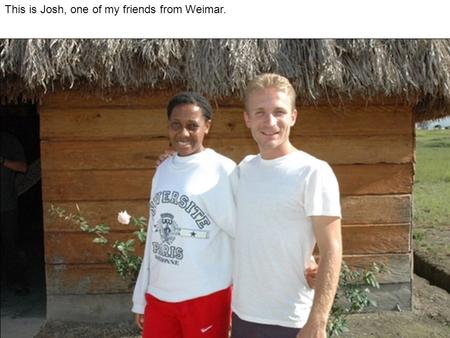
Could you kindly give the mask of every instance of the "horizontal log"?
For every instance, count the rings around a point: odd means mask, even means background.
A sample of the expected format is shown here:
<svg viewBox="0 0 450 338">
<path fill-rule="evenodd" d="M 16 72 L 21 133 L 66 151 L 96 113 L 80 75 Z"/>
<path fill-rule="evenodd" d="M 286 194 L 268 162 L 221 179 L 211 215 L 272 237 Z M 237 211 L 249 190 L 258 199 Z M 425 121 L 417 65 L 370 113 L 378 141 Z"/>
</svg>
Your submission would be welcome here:
<svg viewBox="0 0 450 338">
<path fill-rule="evenodd" d="M 135 243 L 136 254 L 142 256 L 143 252 L 144 246 L 140 244 L 132 232 L 112 232 L 107 235 L 109 243 L 102 245 L 93 242 L 95 235 L 82 232 L 80 231 L 74 232 L 48 232 L 44 233 L 44 238 L 45 260 L 47 264 L 81 264 L 104 263 L 108 262 L 108 254 L 119 253 L 111 247 L 113 243 L 118 240 L 125 241 L 131 239 L 135 239 Z"/>
<path fill-rule="evenodd" d="M 65 140 L 85 140 L 112 139 L 144 137 L 159 137 L 163 138 L 167 136 L 167 117 L 165 109 L 134 107 L 92 108 L 94 109 L 72 108 L 65 107 L 53 109 L 41 108 L 41 139 L 46 140 L 52 139 Z M 229 137 L 246 137 L 250 135 L 243 122 L 242 111 L 235 108 L 223 108 L 216 112 L 214 116 L 212 131 L 216 136 Z"/>
<path fill-rule="evenodd" d="M 149 195 L 151 179 L 154 173 L 153 169 L 147 170 L 116 170 L 54 171 L 50 170 L 44 171 L 42 175 L 43 189 L 43 200 L 48 201 L 118 200 L 146 199 Z M 391 164 L 377 164 L 373 165 L 335 165 L 333 168 L 339 182 L 341 195 L 394 194 L 400 194 L 411 193 L 412 187 L 412 164 L 395 165 Z"/>
<path fill-rule="evenodd" d="M 75 322 L 83 322 L 94 323 L 90 325 L 95 325 L 99 323 L 119 323 L 128 322 L 133 319 L 134 315 L 131 311 L 132 303 L 132 296 L 128 293 L 116 293 L 114 294 L 107 294 L 61 295 L 47 295 L 46 310 L 46 321 L 52 321 Z M 83 330 L 79 330 L 76 335 L 63 335 L 68 337 L 81 336 L 90 336 L 89 334 L 83 335 Z M 104 337 L 111 335 L 111 330 L 105 330 Z M 100 332 L 98 329 L 96 332 Z"/>
<path fill-rule="evenodd" d="M 42 174 L 42 182 L 43 200 L 50 201 L 58 200 L 59 201 L 98 200 L 125 200 L 144 199 L 148 198 L 150 194 L 151 180 L 154 173 L 154 168 L 147 170 L 133 170 L 99 171 L 91 170 L 81 171 L 44 171 Z"/>
<path fill-rule="evenodd" d="M 377 277 L 378 283 L 407 283 L 411 282 L 413 270 L 412 267 L 412 257 L 411 253 L 406 253 L 404 254 L 384 254 L 362 255 L 344 255 L 343 259 L 351 269 L 368 270 L 375 263 L 378 267 L 382 267 L 383 271 Z"/>
<path fill-rule="evenodd" d="M 126 200 L 124 201 L 88 201 L 68 202 L 44 202 L 43 205 L 44 228 L 46 232 L 79 231 L 79 225 L 71 221 L 66 221 L 48 212 L 52 206 L 63 208 L 68 213 L 75 214 L 78 206 L 83 216 L 91 226 L 98 224 L 106 224 L 111 227 L 111 231 L 130 231 L 131 226 L 122 224 L 117 221 L 118 212 L 126 210 L 131 215 L 135 217 L 143 217 L 148 218 L 149 212 L 149 204 L 148 200 Z"/>
<path fill-rule="evenodd" d="M 411 234 L 410 224 L 379 224 L 377 225 L 347 225 L 342 227 L 343 251 L 346 254 L 358 254 L 391 253 L 406 253 L 410 252 L 411 248 L 410 238 Z"/>
<path fill-rule="evenodd" d="M 121 293 L 126 292 L 130 292 L 129 284 L 118 276 L 110 264 L 106 264 L 46 264 L 47 278 L 47 292 L 49 295 L 82 294 Z M 380 284 L 405 283 L 411 281 L 411 275 L 409 255 L 374 255 L 365 257 L 357 256 L 345 256 L 344 258 L 351 269 L 368 269 L 372 267 L 373 263 L 384 266 L 384 270 L 377 275 L 377 279 Z"/>
<path fill-rule="evenodd" d="M 146 136 L 146 132 L 153 131 L 149 136 L 164 136 L 164 130 L 161 122 L 164 117 L 164 111 L 162 110 L 127 107 L 121 108 L 112 108 L 108 107 L 104 108 L 82 109 L 63 107 L 55 109 L 48 109 L 44 107 L 40 107 L 40 135 L 43 140 L 55 138 L 68 139 L 93 139 Z"/>
<path fill-rule="evenodd" d="M 410 282 L 390 284 L 385 284 L 381 285 L 379 289 L 373 288 L 369 288 L 370 291 L 369 298 L 376 302 L 377 306 L 369 306 L 364 312 L 392 311 L 412 311 L 412 284 L 410 280 Z"/>
<path fill-rule="evenodd" d="M 298 148 L 306 152 L 331 164 L 365 164 L 388 163 L 409 163 L 413 161 L 414 146 L 413 145 L 414 139 L 412 135 L 402 134 L 397 135 L 365 136 L 316 136 L 298 136 L 291 137 L 292 144 Z"/>
<path fill-rule="evenodd" d="M 341 198 L 342 214 L 343 218 L 342 220 L 343 224 L 376 224 L 411 223 L 412 219 L 412 204 L 411 195 L 364 195 L 360 196 L 345 196 Z"/>
<path fill-rule="evenodd" d="M 53 91 L 46 94 L 43 98 L 41 107 L 54 108 L 68 106 L 78 108 L 93 108 L 98 107 L 135 106 L 146 107 L 165 108 L 170 98 L 177 93 L 176 89 L 171 90 L 167 89 L 142 89 L 128 90 L 126 94 L 122 90 L 113 89 L 105 95 L 100 96 L 85 90 L 83 91 L 75 89 Z M 404 97 L 400 96 L 385 96 L 361 97 L 353 96 L 352 98 L 342 97 L 327 97 L 326 99 L 315 101 L 314 103 L 297 100 L 297 106 L 301 109 L 304 107 L 315 107 L 322 106 L 338 111 L 350 106 L 366 107 L 375 105 L 380 106 L 407 107 L 411 105 L 406 103 Z M 213 107 L 230 106 L 243 107 L 242 99 L 237 96 L 228 96 L 230 97 L 218 98 L 208 97 Z M 410 97 L 410 102 L 414 102 L 414 97 Z"/>
<path fill-rule="evenodd" d="M 131 281 L 121 278 L 111 264 L 90 264 L 76 265 L 54 264 L 46 264 L 46 276 L 47 280 L 46 285 L 47 295 L 78 294 L 118 293 L 127 292 L 132 292 Z"/>
<path fill-rule="evenodd" d="M 135 90 L 128 89 L 126 95 L 121 89 L 113 88 L 107 93 L 94 93 L 72 89 L 66 91 L 60 90 L 47 93 L 43 98 L 42 103 L 39 107 L 48 108 L 58 108 L 68 106 L 75 108 L 123 107 L 159 108 L 165 109 L 171 97 L 183 89 L 151 89 L 143 88 Z M 215 110 L 219 107 L 244 107 L 241 98 L 236 96 L 231 97 L 217 98 L 206 96 Z M 393 104 L 398 105 L 398 102 L 389 98 L 383 98 L 383 100 L 375 101 L 370 101 L 379 104 L 391 105 Z M 366 99 L 356 101 L 356 105 L 366 105 Z M 342 104 L 341 100 L 334 104 L 337 105 Z M 329 101 L 325 104 L 329 106 Z"/>
<path fill-rule="evenodd" d="M 411 222 L 411 195 L 363 195 L 361 196 L 345 196 L 341 198 L 342 212 L 343 217 L 342 224 L 384 224 L 407 223 Z M 117 222 L 117 213 L 123 210 L 127 210 L 129 214 L 138 217 L 142 216 L 147 217 L 148 213 L 148 199 L 142 200 L 94 201 L 76 201 L 84 217 L 93 225 L 103 223 L 108 224 L 113 231 L 122 231 L 130 229 L 128 225 L 123 225 Z M 66 222 L 54 216 L 51 216 L 48 211 L 52 203 L 50 202 L 44 202 L 44 223 L 46 231 L 77 231 L 79 227 L 75 224 L 70 222 Z M 66 210 L 72 213 L 76 212 L 75 202 L 68 202 L 58 201 L 53 204 Z"/>
<path fill-rule="evenodd" d="M 169 148 L 169 142 L 165 139 L 140 139 L 142 140 L 82 141 L 41 142 L 41 154 L 43 170 L 135 169 L 154 168 L 159 155 Z M 323 137 L 301 136 L 293 137 L 291 141 L 298 148 L 326 161 L 331 164 L 351 164 L 360 163 L 364 164 L 385 163 L 408 163 L 413 161 L 413 137 L 409 135 L 383 135 L 362 137 L 354 136 L 336 136 L 331 138 Z M 204 143 L 208 146 L 238 162 L 247 155 L 258 153 L 258 149 L 252 138 L 228 139 L 211 137 Z"/>
<path fill-rule="evenodd" d="M 339 183 L 341 195 L 355 195 L 378 194 L 407 194 L 412 192 L 413 176 L 413 164 L 392 165 L 388 164 L 376 164 L 374 165 L 333 165 L 332 167 L 335 173 Z"/>
<path fill-rule="evenodd" d="M 156 108 L 165 109 L 169 100 L 176 92 L 175 90 L 144 90 L 134 93 L 129 93 L 125 94 L 121 91 L 116 93 L 109 93 L 108 99 L 104 99 L 93 93 L 86 91 L 75 90 L 71 89 L 70 91 L 62 91 L 62 90 L 50 92 L 44 96 L 40 108 L 59 108 L 63 107 L 80 108 L 131 107 L 137 107 L 146 108 L 151 107 Z"/>
<path fill-rule="evenodd" d="M 58 107 L 52 108 L 44 106 L 40 107 L 40 113 L 41 139 L 79 140 L 110 139 L 145 137 L 165 137 L 167 133 L 167 118 L 165 109 L 150 107 L 121 106 L 117 107 L 105 106 L 89 108 L 73 108 L 65 104 Z M 292 136 L 304 135 L 313 136 L 343 136 L 409 135 L 413 135 L 412 112 L 409 107 L 395 106 L 347 106 L 341 109 L 318 106 L 300 108 L 298 121 L 291 131 Z M 249 137 L 249 132 L 243 122 L 242 109 L 238 107 L 219 107 L 215 112 L 211 134 L 219 138 L 234 138 Z"/>
<path fill-rule="evenodd" d="M 94 323 L 103 322 L 118 322 L 129 321 L 132 316 L 130 311 L 131 307 L 131 293 L 126 293 L 102 294 L 77 294 L 47 295 L 47 320 L 92 322 Z M 372 289 L 369 297 L 377 302 L 377 307 L 371 307 L 368 311 L 398 311 L 398 307 L 403 311 L 410 311 L 412 306 L 412 291 L 411 282 L 406 283 L 384 284 L 378 289 Z"/>
<path fill-rule="evenodd" d="M 370 135 L 397 135 L 404 134 L 413 135 L 412 111 L 410 107 L 392 105 L 384 106 L 378 105 L 370 106 L 346 105 L 341 107 L 300 107 L 298 110 L 298 118 L 296 124 L 292 130 L 291 135 L 305 135 L 322 136 L 326 135 L 331 137 L 341 135 L 365 136 Z"/>
<path fill-rule="evenodd" d="M 164 139 L 143 139 L 139 140 L 89 141 L 73 141 L 49 142 L 45 141 L 41 142 L 41 147 L 42 167 L 46 170 L 89 170 L 96 169 L 107 170 L 130 169 L 150 169 L 156 167 L 156 161 L 163 152 L 170 149 L 168 140 Z M 244 157 L 249 154 L 258 152 L 257 146 L 250 138 L 246 139 L 228 139 L 226 140 L 213 138 L 206 141 L 205 146 L 213 148 L 218 152 L 231 158 L 237 163 Z"/>
<path fill-rule="evenodd" d="M 111 244 L 116 240 L 137 239 L 133 233 L 134 229 L 130 226 L 127 231 L 119 232 L 112 232 L 106 236 L 111 243 L 101 246 L 92 242 L 94 235 L 81 232 L 80 230 L 68 231 L 46 231 L 45 236 L 45 242 L 46 262 L 54 264 L 102 263 L 106 262 L 108 257 L 106 253 L 115 251 L 111 248 Z M 407 224 L 392 224 L 390 225 L 351 225 L 343 227 L 343 240 L 344 254 L 376 254 L 399 253 L 408 253 L 410 250 L 410 226 Z M 138 243 L 136 247 L 138 253 L 141 254 L 143 248 Z"/>
<path fill-rule="evenodd" d="M 169 142 L 165 139 L 147 139 L 143 140 L 125 140 L 103 141 L 81 141 L 53 142 L 41 141 L 41 162 L 43 170 L 91 170 L 148 169 L 155 168 L 157 159 L 165 150 L 169 149 Z"/>
</svg>

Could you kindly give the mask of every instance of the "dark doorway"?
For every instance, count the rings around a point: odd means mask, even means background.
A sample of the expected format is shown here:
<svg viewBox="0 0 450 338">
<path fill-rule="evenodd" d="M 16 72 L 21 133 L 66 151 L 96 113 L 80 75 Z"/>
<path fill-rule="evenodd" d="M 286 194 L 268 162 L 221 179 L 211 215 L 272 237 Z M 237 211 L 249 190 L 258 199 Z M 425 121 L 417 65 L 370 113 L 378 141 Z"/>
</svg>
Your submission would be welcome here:
<svg viewBox="0 0 450 338">
<path fill-rule="evenodd" d="M 25 288 L 12 289 L 7 286 L 3 275 L 1 288 L 2 292 L 1 302 L 2 312 L 2 327 L 4 317 L 9 316 L 13 318 L 27 317 L 45 317 L 45 301 L 46 297 L 44 251 L 43 225 L 42 192 L 40 172 L 40 151 L 39 118 L 36 105 L 30 104 L 22 104 L 18 105 L 0 105 L 0 131 L 14 135 L 20 142 L 24 150 L 28 167 L 27 173 L 17 175 L 16 184 L 18 192 L 18 220 L 19 234 L 17 243 L 23 254 L 25 263 L 23 265 L 24 273 L 19 274 L 24 280 Z M 27 304 L 23 307 L 18 307 L 18 304 Z"/>
</svg>

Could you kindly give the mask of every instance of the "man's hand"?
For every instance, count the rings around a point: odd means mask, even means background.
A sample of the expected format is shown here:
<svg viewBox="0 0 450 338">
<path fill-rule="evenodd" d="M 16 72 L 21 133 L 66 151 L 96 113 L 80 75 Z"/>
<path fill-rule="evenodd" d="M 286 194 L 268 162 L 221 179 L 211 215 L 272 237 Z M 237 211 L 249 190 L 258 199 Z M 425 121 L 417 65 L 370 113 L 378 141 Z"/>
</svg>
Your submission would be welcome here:
<svg viewBox="0 0 450 338">
<path fill-rule="evenodd" d="M 13 171 L 22 173 L 26 173 L 27 169 L 28 169 L 27 164 L 25 161 L 17 161 L 8 159 L 3 156 L 2 156 L 0 160 L 2 165 L 7 168 Z"/>
<path fill-rule="evenodd" d="M 326 329 L 326 324 L 323 328 L 317 329 L 321 326 L 313 325 L 309 325 L 309 323 L 306 323 L 304 327 L 300 329 L 299 333 L 298 333 L 296 338 L 327 338 Z"/>
<path fill-rule="evenodd" d="M 168 158 L 174 154 L 175 154 L 175 151 L 171 150 L 165 150 L 163 154 L 161 154 L 156 162 L 156 166 L 158 167 L 159 166 Z"/>
<path fill-rule="evenodd" d="M 135 314 L 135 322 L 136 324 L 140 329 L 142 331 L 144 327 L 144 315 L 142 314 Z"/>
</svg>

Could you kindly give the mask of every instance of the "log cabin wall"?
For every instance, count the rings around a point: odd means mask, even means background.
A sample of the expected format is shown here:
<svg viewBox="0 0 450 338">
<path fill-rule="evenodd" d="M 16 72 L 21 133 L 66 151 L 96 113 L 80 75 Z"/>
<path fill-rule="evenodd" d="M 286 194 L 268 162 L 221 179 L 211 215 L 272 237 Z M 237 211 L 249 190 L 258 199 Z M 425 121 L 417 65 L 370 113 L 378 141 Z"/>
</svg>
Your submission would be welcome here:
<svg viewBox="0 0 450 338">
<path fill-rule="evenodd" d="M 337 175 L 342 195 L 344 260 L 352 267 L 368 267 L 374 262 L 385 265 L 388 271 L 378 276 L 382 288 L 372 293 L 380 309 L 411 308 L 412 257 L 411 252 L 411 200 L 414 166 L 414 127 L 412 111 L 409 106 L 392 103 L 368 105 L 361 103 L 347 103 L 343 109 L 326 105 L 299 107 L 299 118 L 290 135 L 294 146 L 329 162 Z M 106 223 L 112 227 L 111 240 L 131 237 L 132 228 L 116 223 L 117 211 L 125 210 L 136 216 L 147 215 L 150 186 L 157 156 L 168 148 L 165 106 L 172 93 L 152 92 L 140 96 L 119 97 L 107 102 L 82 95 L 76 92 L 60 93 L 45 95 L 40 111 L 42 168 L 44 211 L 52 204 L 74 211 L 76 202 L 91 224 Z M 130 316 L 131 298 L 127 284 L 118 277 L 107 262 L 106 250 L 92 243 L 92 237 L 80 231 L 77 226 L 57 219 L 44 212 L 45 249 L 47 281 L 47 318 L 66 320 L 113 320 Z M 257 148 L 243 122 L 241 106 L 235 98 L 216 106 L 212 129 L 207 145 L 238 162 L 248 153 L 257 153 Z"/>
</svg>

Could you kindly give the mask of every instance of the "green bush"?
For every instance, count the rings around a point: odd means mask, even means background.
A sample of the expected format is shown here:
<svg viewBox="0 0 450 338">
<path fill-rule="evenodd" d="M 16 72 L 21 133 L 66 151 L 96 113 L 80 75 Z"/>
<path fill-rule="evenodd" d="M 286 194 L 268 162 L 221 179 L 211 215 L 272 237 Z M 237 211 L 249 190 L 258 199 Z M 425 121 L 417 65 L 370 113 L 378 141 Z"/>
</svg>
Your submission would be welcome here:
<svg viewBox="0 0 450 338">
<path fill-rule="evenodd" d="M 330 312 L 330 316 L 327 327 L 327 332 L 330 337 L 337 336 L 348 330 L 346 317 L 351 314 L 360 313 L 369 306 L 377 306 L 376 302 L 369 298 L 370 291 L 368 287 L 380 288 L 376 277 L 381 270 L 374 262 L 370 269 L 366 270 L 351 270 L 344 261 L 342 264 L 337 292 Z"/>
<path fill-rule="evenodd" d="M 109 246 L 113 250 L 107 251 L 108 261 L 115 269 L 118 274 L 125 280 L 129 280 L 130 287 L 134 286 L 137 279 L 140 267 L 142 262 L 142 258 L 135 254 L 135 249 L 136 239 L 129 239 L 125 241 L 117 240 Z M 81 231 L 88 233 L 93 235 L 93 243 L 104 246 L 110 242 L 106 236 L 110 233 L 110 227 L 105 224 L 99 224 L 91 226 L 82 215 L 77 204 L 78 213 L 68 213 L 65 209 L 51 205 L 49 211 L 51 215 L 58 217 L 66 221 L 73 222 L 79 225 Z M 132 233 L 141 245 L 145 245 L 146 235 L 147 219 L 144 217 L 137 218 L 132 216 L 129 224 L 137 230 Z"/>
</svg>

